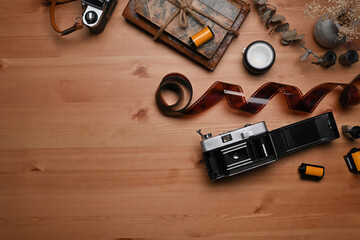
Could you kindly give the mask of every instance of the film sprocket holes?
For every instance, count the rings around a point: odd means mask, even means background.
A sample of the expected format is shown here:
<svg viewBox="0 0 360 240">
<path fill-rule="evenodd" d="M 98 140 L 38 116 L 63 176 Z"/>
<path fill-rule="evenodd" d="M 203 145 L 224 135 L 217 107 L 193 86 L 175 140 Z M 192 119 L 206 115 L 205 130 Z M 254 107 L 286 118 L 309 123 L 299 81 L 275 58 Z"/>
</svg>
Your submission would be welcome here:
<svg viewBox="0 0 360 240">
<path fill-rule="evenodd" d="M 213 138 L 211 133 L 203 135 L 199 129 L 198 133 L 203 137 L 201 143 L 204 161 L 206 165 L 209 176 L 212 181 L 225 177 L 232 176 L 236 174 L 268 164 L 275 161 L 279 158 L 315 145 L 333 140 L 339 138 L 339 134 L 335 120 L 332 113 L 329 112 L 268 132 L 265 122 L 261 122 L 221 134 Z"/>
<path fill-rule="evenodd" d="M 82 20 L 85 25 L 89 28 L 90 32 L 97 34 L 102 32 L 104 29 L 108 21 L 109 20 L 114 9 L 117 4 L 118 0 L 80 0 L 82 1 L 82 5 L 84 10 Z"/>
</svg>

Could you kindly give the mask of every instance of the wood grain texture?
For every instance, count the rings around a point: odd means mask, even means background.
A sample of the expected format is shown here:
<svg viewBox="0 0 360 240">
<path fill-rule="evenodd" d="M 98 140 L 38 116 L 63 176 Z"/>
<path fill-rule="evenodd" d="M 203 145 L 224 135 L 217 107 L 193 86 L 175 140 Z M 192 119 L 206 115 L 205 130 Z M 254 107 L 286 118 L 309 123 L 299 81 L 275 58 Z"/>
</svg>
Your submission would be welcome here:
<svg viewBox="0 0 360 240">
<path fill-rule="evenodd" d="M 332 109 L 339 125 L 359 125 L 360 107 L 356 106 L 345 110 L 340 107 L 337 100 L 339 91 L 331 92 L 312 114 L 291 113 L 282 97 L 277 96 L 256 116 L 231 111 L 225 102 L 221 102 L 210 110 L 194 117 L 181 119 L 165 117 L 157 109 L 154 99 L 155 91 L 163 75 L 174 71 L 183 73 L 192 81 L 196 99 L 216 80 L 240 84 L 248 97 L 265 82 L 272 81 L 296 85 L 305 92 L 317 84 L 328 81 L 349 83 L 360 71 L 359 62 L 348 69 L 339 64 L 327 70 L 307 62 L 299 63 L 299 56 L 304 52 L 296 47 L 280 46 L 278 34 L 269 36 L 254 7 L 240 29 L 240 36 L 233 41 L 216 70 L 210 72 L 160 43 L 152 41 L 151 37 L 125 21 L 120 15 L 128 1 L 120 0 L 112 18 L 102 35 L 90 35 L 86 29 L 65 37 L 58 36 L 51 28 L 48 17 L 49 9 L 38 0 L 0 0 L 0 239 L 8 240 L 113 239 L 191 239 L 200 237 L 211 239 L 360 239 L 360 177 L 349 173 L 342 157 L 352 147 L 360 147 L 359 141 L 351 142 L 343 137 L 330 143 L 287 157 L 267 166 L 218 183 L 211 183 L 201 160 L 200 138 L 195 131 L 200 128 L 205 132 L 216 133 L 264 120 L 270 130 Z M 276 48 L 277 58 L 272 70 L 261 76 L 250 76 L 242 65 L 242 49 L 251 42 L 260 39 L 268 41 Z M 312 39 L 313 20 L 305 18 L 303 13 L 304 1 L 270 0 L 300 33 L 305 33 L 307 45 L 318 53 L 325 52 Z M 318 183 L 300 180 L 296 168 L 303 162 L 324 165 L 326 170 L 324 179 Z M 77 15 L 81 14 L 80 2 L 60 6 L 56 16 L 60 26 L 69 26 Z M 339 55 L 346 50 L 344 46 L 335 51 Z"/>
</svg>

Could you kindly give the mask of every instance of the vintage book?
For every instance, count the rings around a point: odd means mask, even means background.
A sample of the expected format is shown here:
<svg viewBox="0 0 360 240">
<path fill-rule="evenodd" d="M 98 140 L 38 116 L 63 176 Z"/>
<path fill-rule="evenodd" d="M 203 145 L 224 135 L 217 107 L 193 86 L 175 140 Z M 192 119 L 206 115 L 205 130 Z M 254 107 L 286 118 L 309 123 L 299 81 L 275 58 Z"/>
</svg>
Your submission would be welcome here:
<svg viewBox="0 0 360 240">
<path fill-rule="evenodd" d="M 201 64 L 211 70 L 214 70 L 228 47 L 234 35 L 227 32 L 224 36 L 222 40 L 211 55 L 212 57 L 210 58 L 199 52 L 195 49 L 186 44 L 166 31 L 165 31 L 160 35 L 159 39 Z M 224 0 L 198 0 L 200 5 L 206 3 L 206 8 L 217 9 L 215 14 L 228 19 L 224 21 L 229 21 L 233 22 L 232 27 L 233 30 L 238 30 L 240 26 L 249 12 L 250 8 L 249 4 L 241 0 L 227 0 L 227 2 L 237 9 L 236 11 L 224 7 L 219 9 L 219 4 L 223 4 Z M 159 26 L 151 22 L 146 18 L 136 12 L 140 0 L 130 0 L 123 13 L 123 17 L 153 35 L 158 34 Z M 178 22 L 178 19 L 173 20 Z"/>
<path fill-rule="evenodd" d="M 165 29 L 164 31 L 170 34 L 190 47 L 189 38 L 190 37 L 201 30 L 206 26 L 210 27 L 214 35 L 213 39 L 196 49 L 197 52 L 210 59 L 211 59 L 213 55 L 223 40 L 228 31 L 204 16 L 194 11 L 194 14 L 206 24 L 202 25 L 192 16 L 187 16 L 188 20 L 188 24 L 186 28 L 181 27 L 179 23 L 179 14 L 175 17 Z M 215 0 L 193 0 L 191 6 L 212 17 L 227 27 L 231 27 L 239 14 L 240 14 L 240 8 L 235 7 L 231 0 L 225 0 L 219 1 Z M 136 12 L 159 27 L 165 26 L 166 22 L 180 9 L 168 0 L 139 0 L 136 6 Z"/>
</svg>

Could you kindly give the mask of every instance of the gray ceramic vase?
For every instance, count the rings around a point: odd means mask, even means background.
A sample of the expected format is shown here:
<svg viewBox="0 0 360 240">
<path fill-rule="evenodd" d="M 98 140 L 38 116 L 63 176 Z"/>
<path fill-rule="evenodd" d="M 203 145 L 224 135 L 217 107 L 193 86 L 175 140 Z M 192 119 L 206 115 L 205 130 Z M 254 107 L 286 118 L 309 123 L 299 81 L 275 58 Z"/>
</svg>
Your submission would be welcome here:
<svg viewBox="0 0 360 240">
<path fill-rule="evenodd" d="M 331 20 L 321 17 L 316 23 L 314 29 L 314 36 L 316 40 L 322 47 L 327 48 L 334 48 L 339 46 L 345 43 L 346 41 L 345 37 L 341 39 L 338 38 L 338 33 L 339 31 L 337 25 Z"/>
</svg>

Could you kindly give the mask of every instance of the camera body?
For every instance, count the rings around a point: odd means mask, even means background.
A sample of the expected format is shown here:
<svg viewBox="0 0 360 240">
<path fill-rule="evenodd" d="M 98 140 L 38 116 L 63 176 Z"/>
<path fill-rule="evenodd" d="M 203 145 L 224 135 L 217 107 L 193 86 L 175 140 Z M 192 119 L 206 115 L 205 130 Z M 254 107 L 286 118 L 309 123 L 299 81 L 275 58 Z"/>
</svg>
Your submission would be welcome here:
<svg viewBox="0 0 360 240">
<path fill-rule="evenodd" d="M 82 18 L 83 23 L 89 28 L 90 32 L 96 34 L 101 33 L 104 29 L 108 21 L 109 20 L 114 9 L 117 4 L 118 0 L 80 0 L 82 1 L 82 5 L 84 10 Z"/>
<path fill-rule="evenodd" d="M 266 126 L 265 122 L 260 122 L 253 125 L 246 125 L 245 127 L 224 133 L 214 137 L 208 134 L 204 135 L 204 139 L 201 143 L 203 151 L 203 157 L 211 180 L 215 180 L 227 176 L 231 176 L 264 165 L 268 164 L 277 160 L 277 155 L 273 148 L 275 148 L 269 132 Z"/>
<path fill-rule="evenodd" d="M 339 138 L 339 133 L 332 113 L 328 112 L 278 129 L 269 132 L 264 121 L 251 125 L 245 125 L 245 127 L 223 133 L 214 137 L 210 134 L 201 134 L 200 130 L 198 131 L 202 137 L 201 145 L 203 152 L 203 158 L 207 168 L 209 176 L 212 181 L 225 177 L 227 177 L 265 165 L 274 162 L 279 158 L 312 146 Z"/>
</svg>

